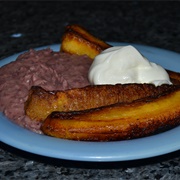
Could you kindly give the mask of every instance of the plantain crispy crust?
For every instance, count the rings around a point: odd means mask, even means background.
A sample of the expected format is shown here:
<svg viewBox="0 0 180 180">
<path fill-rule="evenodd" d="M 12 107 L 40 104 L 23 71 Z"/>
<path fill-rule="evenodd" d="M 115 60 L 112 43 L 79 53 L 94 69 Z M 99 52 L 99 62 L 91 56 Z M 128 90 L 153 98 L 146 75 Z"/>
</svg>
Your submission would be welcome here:
<svg viewBox="0 0 180 180">
<path fill-rule="evenodd" d="M 177 85 L 162 85 L 157 87 L 151 84 L 118 84 L 116 85 L 107 85 L 89 86 L 81 88 L 77 88 L 64 91 L 46 91 L 42 88 L 37 86 L 32 87 L 29 92 L 29 96 L 25 104 L 25 111 L 26 115 L 30 117 L 33 120 L 39 121 L 43 121 L 51 112 L 56 111 L 77 111 L 105 106 L 110 105 L 116 103 L 121 103 L 130 102 L 139 99 L 151 96 L 158 96 L 166 92 L 169 92 L 180 87 Z"/>
<path fill-rule="evenodd" d="M 129 139 L 137 138 L 151 135 L 155 133 L 163 131 L 176 126 L 180 124 L 180 106 L 179 102 L 180 96 L 180 88 L 174 90 L 170 93 L 165 93 L 160 96 L 152 97 L 139 100 L 128 103 L 118 103 L 113 105 L 87 110 L 75 112 L 54 112 L 48 116 L 41 126 L 41 130 L 47 135 L 65 139 L 87 141 L 111 141 Z"/>
<path fill-rule="evenodd" d="M 176 85 L 177 83 L 177 85 L 180 84 L 180 73 L 178 72 L 173 71 L 169 70 L 166 70 L 169 76 L 172 83 Z"/>
<path fill-rule="evenodd" d="M 112 46 L 110 46 L 110 45 L 98 38 L 89 33 L 86 29 L 80 26 L 75 24 L 76 25 L 72 25 L 66 26 L 65 31 L 62 37 L 61 47 L 60 51 L 72 54 L 82 55 L 86 54 L 88 56 L 92 59 L 102 51 Z"/>
</svg>

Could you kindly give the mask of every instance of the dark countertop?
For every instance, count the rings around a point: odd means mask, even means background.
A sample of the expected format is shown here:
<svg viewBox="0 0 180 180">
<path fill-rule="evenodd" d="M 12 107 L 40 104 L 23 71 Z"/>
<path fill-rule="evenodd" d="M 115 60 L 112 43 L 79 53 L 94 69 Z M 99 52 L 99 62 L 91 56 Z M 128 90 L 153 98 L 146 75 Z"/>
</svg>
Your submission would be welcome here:
<svg viewBox="0 0 180 180">
<path fill-rule="evenodd" d="M 0 60 L 15 53 L 40 46 L 60 43 L 62 34 L 66 25 L 75 23 L 80 24 L 88 29 L 92 33 L 106 41 L 112 41 L 134 43 L 162 48 L 174 51 L 180 53 L 180 16 L 179 9 L 180 3 L 177 1 L 156 2 L 152 1 L 145 2 L 137 1 L 130 2 L 109 1 L 72 1 L 74 2 L 66 1 L 57 2 L 0 2 L 0 22 L 1 26 L 0 31 Z M 0 179 L 59 179 L 136 179 L 159 179 L 163 180 L 168 179 L 176 180 L 180 179 L 180 151 L 175 152 L 157 157 L 133 161 L 100 163 L 69 161 L 44 157 L 21 151 L 1 142 L 0 157 Z M 15 36 L 20 35 L 20 37 Z"/>
</svg>

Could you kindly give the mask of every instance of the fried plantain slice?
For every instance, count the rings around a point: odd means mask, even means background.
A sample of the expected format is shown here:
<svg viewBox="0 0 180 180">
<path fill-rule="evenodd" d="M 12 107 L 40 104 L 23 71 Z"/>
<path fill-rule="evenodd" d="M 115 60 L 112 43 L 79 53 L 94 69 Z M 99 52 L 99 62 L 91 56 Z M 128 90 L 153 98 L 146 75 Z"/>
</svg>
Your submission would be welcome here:
<svg viewBox="0 0 180 180">
<path fill-rule="evenodd" d="M 122 103 L 129 102 L 146 97 L 151 96 L 157 96 L 163 94 L 161 93 L 170 92 L 173 90 L 178 88 L 178 86 L 172 85 L 162 85 L 157 87 L 151 84 L 118 84 L 116 85 L 105 85 L 89 86 L 81 88 L 77 88 L 64 91 L 45 91 L 43 88 L 35 86 L 30 89 L 28 98 L 25 104 L 25 111 L 26 115 L 30 117 L 33 120 L 39 121 L 43 121 L 51 112 L 56 111 L 76 111 L 94 108 L 108 105 L 118 103 Z"/>
<path fill-rule="evenodd" d="M 71 112 L 54 112 L 50 114 L 42 124 L 41 129 L 44 134 L 55 137 L 60 138 L 73 140 L 90 141 L 111 141 L 129 139 L 138 138 L 151 135 L 155 133 L 163 131 L 176 126 L 180 124 L 180 87 L 170 93 L 165 93 L 160 96 L 142 99 L 128 103 L 118 103 L 113 105 L 87 110 L 83 111 Z"/>
<path fill-rule="evenodd" d="M 172 83 L 176 85 L 180 84 L 180 73 L 178 72 L 173 71 L 169 70 L 166 70 L 169 76 Z"/>
<path fill-rule="evenodd" d="M 70 25 L 66 26 L 65 31 L 62 37 L 62 39 L 60 51 L 72 54 L 82 55 L 86 54 L 88 56 L 92 59 L 102 51 L 112 46 L 110 45 L 98 38 L 94 36 L 90 33 L 83 27 L 79 25 L 75 24 L 72 25 Z"/>
</svg>

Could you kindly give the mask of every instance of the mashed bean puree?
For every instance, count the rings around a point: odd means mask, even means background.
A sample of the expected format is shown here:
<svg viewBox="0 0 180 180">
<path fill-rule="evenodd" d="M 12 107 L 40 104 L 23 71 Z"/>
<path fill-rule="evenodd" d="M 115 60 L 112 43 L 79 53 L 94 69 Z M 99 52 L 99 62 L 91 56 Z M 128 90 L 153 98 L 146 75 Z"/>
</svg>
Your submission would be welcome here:
<svg viewBox="0 0 180 180">
<path fill-rule="evenodd" d="M 38 133 L 41 133 L 40 128 L 40 123 L 35 122 L 31 120 L 25 115 L 24 108 L 24 104 L 27 99 L 29 89 L 33 86 L 40 86 L 45 89 L 50 91 L 53 90 L 64 90 L 79 87 L 83 87 L 89 85 L 88 76 L 88 71 L 92 62 L 93 61 L 86 56 L 81 56 L 66 54 L 67 53 L 54 52 L 50 49 L 46 49 L 37 51 L 32 49 L 27 52 L 21 55 L 14 61 L 0 68 L 0 110 L 10 119 L 21 126 Z"/>
</svg>

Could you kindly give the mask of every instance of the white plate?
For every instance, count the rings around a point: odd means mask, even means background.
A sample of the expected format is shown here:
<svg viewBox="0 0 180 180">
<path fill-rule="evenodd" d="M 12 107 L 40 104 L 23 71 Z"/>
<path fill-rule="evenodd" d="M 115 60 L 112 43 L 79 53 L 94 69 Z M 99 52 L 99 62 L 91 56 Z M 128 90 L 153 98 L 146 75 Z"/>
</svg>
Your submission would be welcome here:
<svg viewBox="0 0 180 180">
<path fill-rule="evenodd" d="M 32 153 L 49 157 L 59 158 L 60 159 L 73 160 L 97 162 L 105 162 L 135 160 L 139 159 L 152 157 L 172 152 L 180 149 L 180 126 L 160 134 L 138 139 L 110 142 L 82 142 L 67 140 L 59 139 L 42 135 L 37 134 L 25 129 L 20 127 L 12 122 L 8 119 L 1 113 L 0 116 L 0 140 L 5 143 L 12 146 L 25 151 Z M 180 54 L 173 52 L 153 47 L 145 46 L 141 45 L 133 44 L 140 52 L 150 60 L 159 64 L 168 69 L 180 72 Z M 16 59 L 19 54 L 17 54 L 0 61 L 0 66 L 8 63 Z M 59 51 L 59 45 L 51 45 L 47 47 L 51 47 L 54 51 Z M 127 43 L 117 43 L 113 42 L 112 45 L 127 45 Z M 46 47 L 41 47 L 41 49 Z"/>
</svg>

